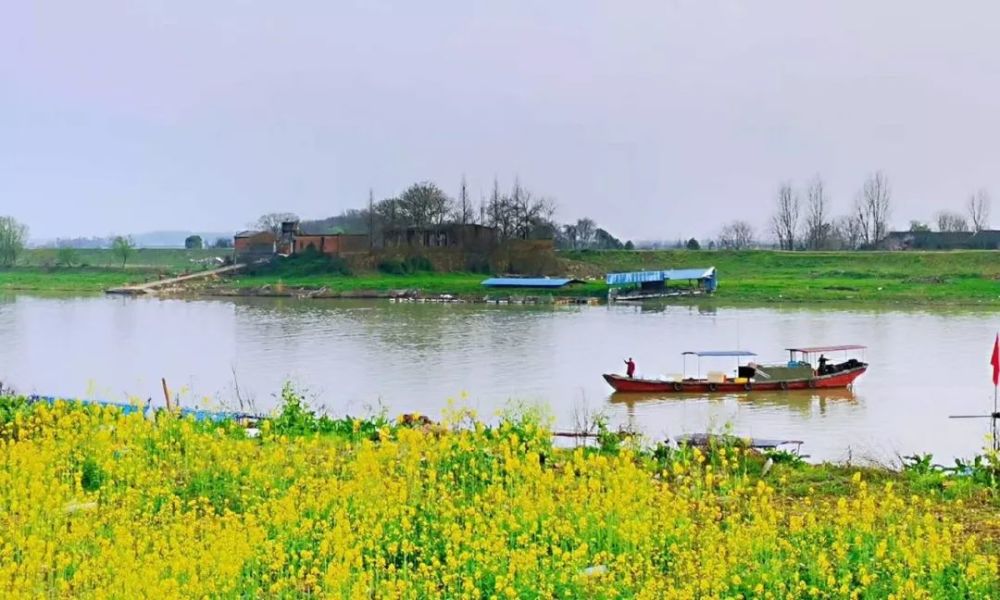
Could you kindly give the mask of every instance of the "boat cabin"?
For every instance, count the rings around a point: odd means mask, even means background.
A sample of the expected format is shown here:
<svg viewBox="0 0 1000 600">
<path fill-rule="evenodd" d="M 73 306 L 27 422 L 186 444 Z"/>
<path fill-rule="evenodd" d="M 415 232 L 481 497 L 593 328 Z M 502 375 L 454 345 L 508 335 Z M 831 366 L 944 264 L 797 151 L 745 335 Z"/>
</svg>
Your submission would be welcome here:
<svg viewBox="0 0 1000 600">
<path fill-rule="evenodd" d="M 789 353 L 788 367 L 793 368 L 807 367 L 812 369 L 815 362 L 815 374 L 820 375 L 829 375 L 848 370 L 857 368 L 866 364 L 864 360 L 864 351 L 868 347 L 861 345 L 836 345 L 832 346 L 824 346 L 793 348 L 786 349 Z M 835 354 L 840 358 L 840 362 L 836 362 L 827 358 L 827 354 Z M 861 359 L 849 355 L 856 352 L 861 352 Z"/>
</svg>

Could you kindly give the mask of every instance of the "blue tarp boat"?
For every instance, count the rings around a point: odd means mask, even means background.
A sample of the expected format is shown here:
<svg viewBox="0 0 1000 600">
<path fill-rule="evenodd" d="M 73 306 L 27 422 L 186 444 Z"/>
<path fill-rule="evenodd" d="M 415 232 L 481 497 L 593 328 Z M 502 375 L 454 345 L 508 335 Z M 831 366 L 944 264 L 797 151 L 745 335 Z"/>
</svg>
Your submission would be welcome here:
<svg viewBox="0 0 1000 600">
<path fill-rule="evenodd" d="M 125 415 L 140 412 L 161 410 L 161 407 L 154 407 L 148 401 L 145 406 L 141 405 L 100 400 L 94 400 L 62 398 L 51 396 L 32 395 L 27 397 L 30 402 L 46 402 L 52 404 L 59 401 L 87 405 L 118 408 Z M 251 420 L 255 421 L 264 418 L 264 415 L 234 411 L 212 411 L 204 409 L 182 408 L 178 412 L 185 417 L 191 417 L 199 421 L 209 420 L 218 422 L 228 420 L 240 421 Z"/>
</svg>

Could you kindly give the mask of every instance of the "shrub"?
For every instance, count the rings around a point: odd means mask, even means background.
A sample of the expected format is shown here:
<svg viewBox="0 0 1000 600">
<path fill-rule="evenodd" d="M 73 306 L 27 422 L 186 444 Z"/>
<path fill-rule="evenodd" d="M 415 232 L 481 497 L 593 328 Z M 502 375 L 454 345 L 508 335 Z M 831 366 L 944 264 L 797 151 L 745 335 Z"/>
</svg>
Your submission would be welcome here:
<svg viewBox="0 0 1000 600">
<path fill-rule="evenodd" d="M 487 275 L 493 273 L 488 259 L 483 257 L 469 257 L 466 261 L 466 272 L 481 274 Z"/>
<path fill-rule="evenodd" d="M 84 460 L 81 470 L 81 485 L 84 490 L 90 492 L 96 491 L 100 488 L 106 477 L 104 472 L 93 456 L 87 456 Z"/>
<path fill-rule="evenodd" d="M 408 273 L 406 264 L 403 260 L 385 258 L 379 262 L 377 267 L 380 272 L 393 275 L 404 275 Z"/>
<path fill-rule="evenodd" d="M 71 267 L 78 263 L 79 263 L 79 256 L 77 251 L 71 247 L 61 247 L 57 250 L 56 257 L 56 265 L 64 267 Z"/>
<path fill-rule="evenodd" d="M 305 277 L 315 275 L 337 275 L 348 276 L 352 274 L 350 267 L 346 261 L 340 257 L 325 255 L 314 249 L 308 249 L 302 253 L 284 258 L 280 258 L 267 263 L 251 267 L 247 272 L 253 275 L 266 275 L 288 277 Z"/>
<path fill-rule="evenodd" d="M 413 274 L 425 272 L 433 272 L 433 265 L 429 259 L 423 256 L 417 255 L 405 259 L 385 258 L 379 261 L 377 267 L 380 272 L 393 275 L 400 275 Z"/>
<path fill-rule="evenodd" d="M 430 260 L 423 256 L 418 255 L 416 256 L 412 256 L 407 259 L 407 264 L 408 272 L 412 273 L 429 272 L 433 272 L 434 270 L 433 266 Z"/>
</svg>

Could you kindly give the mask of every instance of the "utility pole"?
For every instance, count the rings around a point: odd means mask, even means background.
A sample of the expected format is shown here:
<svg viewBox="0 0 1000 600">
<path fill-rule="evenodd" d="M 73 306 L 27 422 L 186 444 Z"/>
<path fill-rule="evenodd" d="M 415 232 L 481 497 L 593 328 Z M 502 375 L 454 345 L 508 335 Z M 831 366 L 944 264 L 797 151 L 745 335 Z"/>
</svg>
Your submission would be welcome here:
<svg viewBox="0 0 1000 600">
<path fill-rule="evenodd" d="M 369 190 L 369 249 L 371 253 L 374 248 L 374 212 L 373 191 L 371 187 Z"/>
</svg>

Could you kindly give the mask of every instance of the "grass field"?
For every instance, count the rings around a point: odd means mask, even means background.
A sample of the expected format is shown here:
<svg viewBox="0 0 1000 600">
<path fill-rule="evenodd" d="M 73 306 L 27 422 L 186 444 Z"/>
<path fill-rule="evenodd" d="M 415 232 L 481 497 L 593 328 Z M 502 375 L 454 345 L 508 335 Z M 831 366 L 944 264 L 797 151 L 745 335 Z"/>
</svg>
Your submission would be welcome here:
<svg viewBox="0 0 1000 600">
<path fill-rule="evenodd" d="M 135 270 L 105 269 L 88 267 L 51 269 L 35 267 L 20 267 L 12 269 L 0 269 L 0 291 L 74 292 L 79 293 L 98 293 L 110 288 L 141 280 L 143 275 Z"/>
<path fill-rule="evenodd" d="M 560 253 L 567 274 L 587 279 L 588 283 L 556 291 L 557 295 L 606 297 L 608 291 L 602 279 L 607 272 L 715 266 L 719 274 L 719 288 L 715 297 L 720 301 L 757 303 L 776 302 L 840 302 L 1000 306 L 1000 252 L 980 251 L 956 252 L 782 252 L 770 251 L 726 252 L 659 251 L 655 252 L 586 251 Z M 266 275 L 238 277 L 235 286 L 242 288 L 282 284 L 290 287 L 325 288 L 333 292 L 378 291 L 416 289 L 428 294 L 449 293 L 470 296 L 507 293 L 542 294 L 547 292 L 486 290 L 479 284 L 485 276 L 474 274 L 445 274 L 389 275 L 365 273 L 351 276 L 292 273 L 285 276 L 279 272 Z"/>
<path fill-rule="evenodd" d="M 731 446 L 703 452 L 626 442 L 604 431 L 596 448 L 556 449 L 542 420 L 522 411 L 486 425 L 466 411 L 451 409 L 443 425 L 404 425 L 399 421 L 316 418 L 286 389 L 283 412 L 260 425 L 261 436 L 251 439 L 235 423 L 205 424 L 161 414 L 154 422 L 137 413 L 125 418 L 115 409 L 0 401 L 0 593 L 6 597 L 437 598 L 988 598 L 998 590 L 996 491 L 973 479 L 800 463 L 779 454 L 766 474 L 763 457 Z"/>
<path fill-rule="evenodd" d="M 719 288 L 716 295 L 720 300 L 744 302 L 800 301 L 807 302 L 839 301 L 920 304 L 983 304 L 1000 306 L 1000 251 L 918 252 L 779 252 L 775 251 L 715 252 L 670 251 L 642 252 L 613 251 L 591 252 L 566 252 L 563 256 L 584 273 L 593 274 L 634 270 L 716 266 L 719 274 Z"/>
<path fill-rule="evenodd" d="M 232 256 L 232 249 L 210 249 L 190 250 L 182 249 L 138 248 L 129 258 L 126 264 L 126 269 L 150 269 L 175 270 L 194 269 L 199 266 L 197 261 L 218 256 L 223 257 Z M 81 266 L 95 268 L 121 269 L 121 260 L 111 249 L 80 249 L 74 251 L 76 261 L 73 266 Z M 32 249 L 26 251 L 18 262 L 22 265 L 32 267 L 50 267 L 58 264 L 56 249 Z"/>
<path fill-rule="evenodd" d="M 581 251 L 559 253 L 566 275 L 586 279 L 588 283 L 554 291 L 522 290 L 488 290 L 479 285 L 486 275 L 463 273 L 419 273 L 400 276 L 367 271 L 350 275 L 281 267 L 253 275 L 242 274 L 207 288 L 192 288 L 192 293 L 251 292 L 254 287 L 325 289 L 332 294 L 382 294 L 400 290 L 415 290 L 427 295 L 452 294 L 474 298 L 489 295 L 541 295 L 607 297 L 603 276 L 608 272 L 633 270 L 717 266 L 719 278 L 717 301 L 737 303 L 806 302 L 841 302 L 874 304 L 1000 306 L 1000 251 L 915 252 L 642 251 Z M 140 250 L 122 273 L 109 250 L 81 253 L 81 261 L 104 267 L 72 268 L 21 267 L 0 271 L 0 290 L 43 290 L 91 291 L 151 278 L 159 272 L 176 273 L 204 268 L 195 261 L 219 255 L 220 251 Z M 28 264 L 44 264 L 52 257 L 39 250 L 28 255 Z"/>
<path fill-rule="evenodd" d="M 123 270 L 120 260 L 110 249 L 90 249 L 76 250 L 74 266 L 57 266 L 56 249 L 33 249 L 25 252 L 15 268 L 0 268 L 0 291 L 80 292 L 85 293 L 101 292 L 109 288 L 151 280 L 160 275 L 178 274 L 188 271 L 196 271 L 207 267 L 199 261 L 213 258 L 231 256 L 231 250 L 136 249 Z"/>
</svg>

